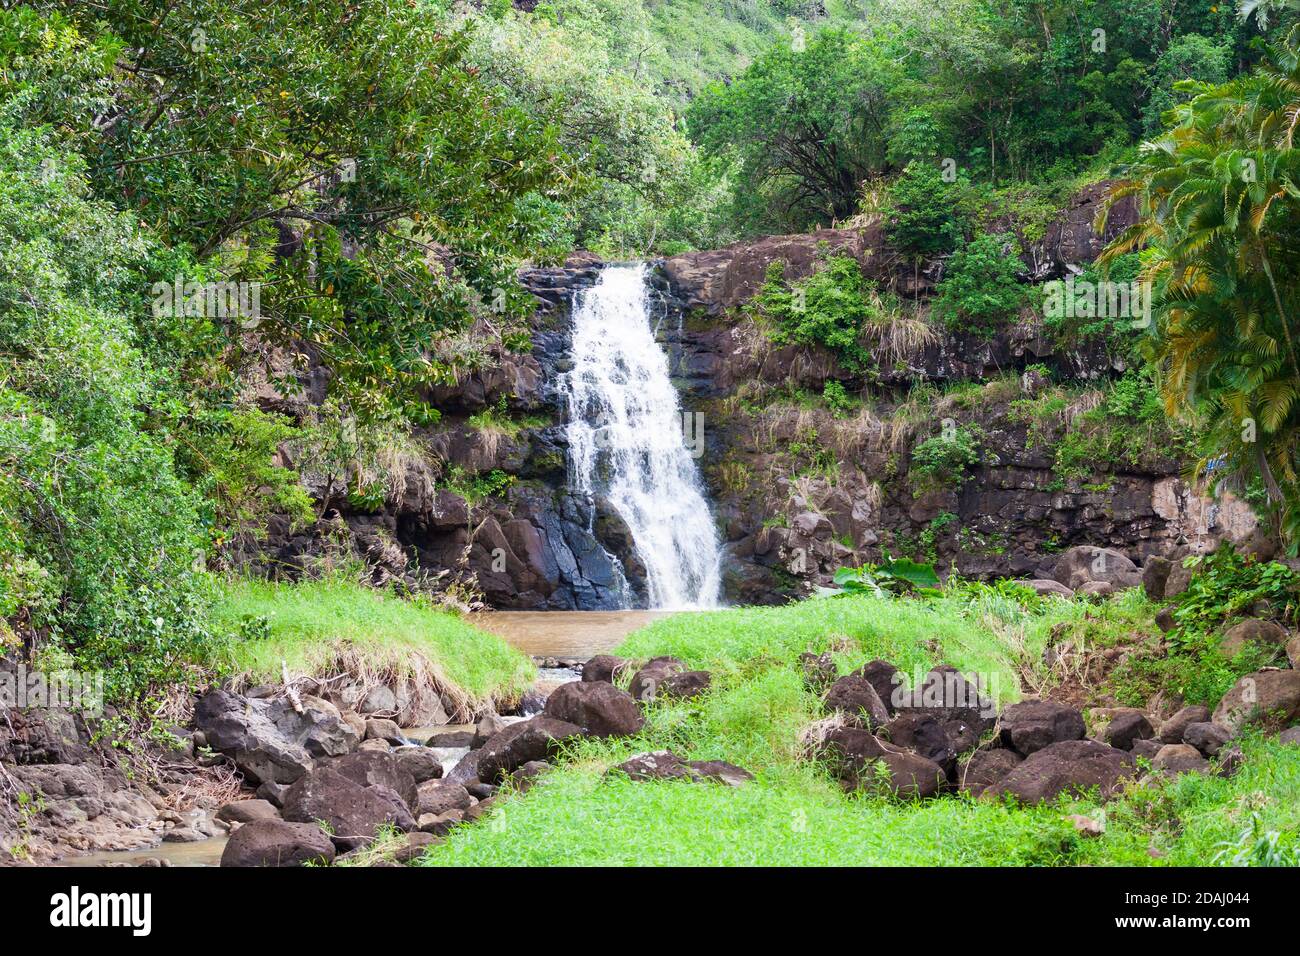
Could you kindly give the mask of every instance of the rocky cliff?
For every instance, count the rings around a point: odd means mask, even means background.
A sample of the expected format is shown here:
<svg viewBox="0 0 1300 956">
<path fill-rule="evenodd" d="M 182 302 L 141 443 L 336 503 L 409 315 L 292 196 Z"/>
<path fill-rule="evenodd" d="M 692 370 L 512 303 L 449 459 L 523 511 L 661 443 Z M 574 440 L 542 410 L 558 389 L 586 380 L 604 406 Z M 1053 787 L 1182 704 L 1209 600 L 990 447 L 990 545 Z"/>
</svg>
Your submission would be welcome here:
<svg viewBox="0 0 1300 956">
<path fill-rule="evenodd" d="M 1120 459 L 1062 470 L 1057 449 L 1102 393 L 1094 386 L 1123 372 L 1125 362 L 1099 346 L 1061 346 L 1031 314 L 991 339 L 940 331 L 899 351 L 867 380 L 852 378 L 826 349 L 773 345 L 745 308 L 774 260 L 784 261 L 787 279 L 809 275 L 828 254 L 852 255 L 868 277 L 923 305 L 943 273 L 943 261 L 911 263 L 891 249 L 878 225 L 761 239 L 657 262 L 655 284 L 663 312 L 659 329 L 687 410 L 704 416 L 705 451 L 700 461 L 726 548 L 725 593 L 734 602 L 771 603 L 806 594 L 840 567 L 889 554 L 914 556 L 970 576 L 1045 576 L 1062 549 L 1079 544 L 1106 545 L 1140 556 L 1252 535 L 1255 517 L 1241 501 L 1205 501 L 1179 478 L 1183 465 L 1164 436 L 1152 432 Z M 272 528 L 268 566 L 298 568 L 332 546 L 363 555 L 380 577 L 434 575 L 476 582 L 489 605 L 514 609 L 593 609 L 619 607 L 625 593 L 644 601 L 644 575 L 625 525 L 603 504 L 568 492 L 562 379 L 568 365 L 568 321 L 573 292 L 596 280 L 601 263 L 583 254 L 556 268 L 524 270 L 520 279 L 537 299 L 530 353 L 498 353 L 487 367 L 429 395 L 444 418 L 420 434 L 430 461 L 415 464 L 402 497 L 373 512 L 346 507 L 309 531 Z M 1134 221 L 1131 207 L 1116 207 L 1101 235 L 1093 227 L 1104 184 L 1078 194 L 1036 242 L 1025 242 L 1024 273 L 1035 281 L 1061 277 L 1095 257 L 1108 239 Z M 978 436 L 978 459 L 945 480 L 918 480 L 912 454 L 927 438 L 957 430 Z M 850 411 L 816 401 L 828 381 L 839 381 L 857 400 Z M 518 426 L 483 424 L 486 409 L 503 409 Z M 488 475 L 504 479 L 475 495 L 474 479 Z"/>
</svg>

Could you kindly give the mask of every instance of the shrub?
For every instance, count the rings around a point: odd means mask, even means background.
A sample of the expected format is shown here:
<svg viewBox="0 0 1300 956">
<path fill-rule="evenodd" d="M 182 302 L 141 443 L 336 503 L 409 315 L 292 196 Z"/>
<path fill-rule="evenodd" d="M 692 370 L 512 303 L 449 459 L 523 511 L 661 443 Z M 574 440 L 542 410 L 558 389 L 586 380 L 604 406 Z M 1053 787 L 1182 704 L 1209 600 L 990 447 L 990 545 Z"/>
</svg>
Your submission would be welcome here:
<svg viewBox="0 0 1300 956">
<path fill-rule="evenodd" d="M 971 425 L 947 430 L 918 444 L 912 451 L 911 477 L 921 486 L 934 486 L 948 484 L 960 485 L 964 482 L 966 470 L 981 463 L 980 445 L 981 435 L 977 426 Z"/>
<path fill-rule="evenodd" d="M 1018 241 L 1012 233 L 980 235 L 961 246 L 949 260 L 933 305 L 934 314 L 943 319 L 950 328 L 989 337 L 1012 320 L 1029 297 L 1017 277 L 1023 269 Z"/>
<path fill-rule="evenodd" d="M 874 286 L 863 274 L 857 262 L 849 256 L 831 256 L 819 271 L 790 285 L 784 281 L 784 264 L 778 260 L 769 265 L 765 283 L 752 307 L 776 323 L 769 337 L 778 344 L 820 345 L 834 352 L 842 365 L 852 373 L 861 374 L 872 366 L 872 357 L 861 341 L 865 324 L 872 315 Z"/>
</svg>

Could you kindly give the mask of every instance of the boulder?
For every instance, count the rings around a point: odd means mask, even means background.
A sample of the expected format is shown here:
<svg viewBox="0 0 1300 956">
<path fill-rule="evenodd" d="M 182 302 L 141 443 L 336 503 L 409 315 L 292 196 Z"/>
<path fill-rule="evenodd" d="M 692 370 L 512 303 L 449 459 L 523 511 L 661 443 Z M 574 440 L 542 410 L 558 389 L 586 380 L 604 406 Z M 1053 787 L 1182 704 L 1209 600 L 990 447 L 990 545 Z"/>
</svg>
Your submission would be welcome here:
<svg viewBox="0 0 1300 956">
<path fill-rule="evenodd" d="M 621 658 L 609 655 L 597 655 L 586 662 L 582 668 L 582 682 L 603 682 L 614 683 L 619 675 L 631 669 L 633 665 L 628 661 Z"/>
<path fill-rule="evenodd" d="M 465 811 L 473 804 L 473 800 L 464 786 L 444 780 L 428 780 L 419 785 L 416 806 L 412 808 L 419 817 L 428 814 L 442 815 L 451 810 Z"/>
<path fill-rule="evenodd" d="M 1177 627 L 1177 621 L 1174 615 L 1174 611 L 1173 607 L 1164 607 L 1159 610 L 1155 616 L 1154 621 L 1159 630 L 1163 633 L 1169 633 Z"/>
<path fill-rule="evenodd" d="M 259 820 L 280 820 L 280 813 L 276 806 L 267 800 L 259 799 L 233 801 L 226 804 L 216 811 L 214 819 L 228 824 L 233 823 L 246 824 Z"/>
<path fill-rule="evenodd" d="M 952 742 L 953 748 L 959 755 L 975 749 L 980 744 L 980 737 L 967 722 L 959 720 L 952 720 L 944 722 L 943 726 Z"/>
<path fill-rule="evenodd" d="M 909 752 L 885 752 L 858 770 L 856 778 L 857 788 L 869 793 L 894 796 L 900 799 L 922 799 L 934 796 L 947 784 L 946 774 L 940 766 L 920 755 Z"/>
<path fill-rule="evenodd" d="M 1194 574 L 1193 569 L 1184 566 L 1181 560 L 1175 561 L 1166 578 L 1163 600 L 1169 601 L 1185 592 L 1189 585 Z"/>
<path fill-rule="evenodd" d="M 323 767 L 311 771 L 293 784 L 285 795 L 282 814 L 287 821 L 305 823 L 321 822 L 325 824 L 334 838 L 350 842 L 349 848 L 374 837 L 382 826 L 391 826 L 403 831 L 414 829 L 416 824 L 401 796 L 390 788 L 382 786 L 365 786 L 331 768 Z"/>
<path fill-rule="evenodd" d="M 853 672 L 853 676 L 859 677 L 870 683 L 891 716 L 894 712 L 893 698 L 895 691 L 903 688 L 903 676 L 901 671 L 891 663 L 881 659 L 875 659 Z"/>
<path fill-rule="evenodd" d="M 443 766 L 437 755 L 426 747 L 401 747 L 392 754 L 400 768 L 410 774 L 417 785 L 430 780 L 441 778 L 443 774 Z"/>
<path fill-rule="evenodd" d="M 609 769 L 608 774 L 621 773 L 633 781 L 689 779 L 690 773 L 684 761 L 670 750 L 661 750 L 637 755 Z"/>
<path fill-rule="evenodd" d="M 483 745 L 477 756 L 477 778 L 484 782 L 494 782 L 531 760 L 545 760 L 558 750 L 563 741 L 584 735 L 582 728 L 572 723 L 545 716 L 539 716 L 513 724 L 496 734 Z"/>
<path fill-rule="evenodd" d="M 645 720 L 632 696 L 607 682 L 583 682 L 566 683 L 556 688 L 549 697 L 543 712 L 545 716 L 578 726 L 588 735 L 603 738 L 636 734 L 644 727 Z"/>
<path fill-rule="evenodd" d="M 1209 721 L 1211 717 L 1209 709 L 1202 705 L 1190 705 L 1179 710 L 1161 724 L 1159 738 L 1162 743 L 1170 744 L 1183 742 L 1183 734 L 1187 726 L 1193 723 Z"/>
<path fill-rule="evenodd" d="M 878 734 L 880 738 L 926 758 L 944 769 L 946 773 L 954 770 L 957 752 L 952 740 L 942 723 L 930 714 L 901 713 L 881 728 Z"/>
<path fill-rule="evenodd" d="M 1285 727 L 1300 717 L 1300 670 L 1262 670 L 1243 677 L 1224 695 L 1213 714 L 1213 722 L 1220 724 L 1235 734 L 1250 724 L 1260 724 L 1266 727 Z"/>
<path fill-rule="evenodd" d="M 359 751 L 352 754 L 320 762 L 319 766 L 328 768 L 342 774 L 361 786 L 370 788 L 385 787 L 396 793 L 408 807 L 414 807 L 417 799 L 417 782 L 398 756 L 390 752 L 373 752 Z"/>
<path fill-rule="evenodd" d="M 1160 740 L 1153 738 L 1148 739 L 1138 739 L 1134 740 L 1131 750 L 1131 752 L 1135 758 L 1140 758 L 1148 761 L 1152 761 L 1164 744 Z"/>
<path fill-rule="evenodd" d="M 1071 600 L 1074 596 L 1074 590 L 1057 581 L 1049 579 L 1029 579 L 1027 580 L 1018 580 L 1011 582 L 1032 590 L 1041 597 L 1054 595 Z"/>
<path fill-rule="evenodd" d="M 407 843 L 394 852 L 393 859 L 396 863 L 406 865 L 412 863 L 424 855 L 429 847 L 439 842 L 438 837 L 430 832 L 422 832 L 417 830 L 407 834 Z"/>
<path fill-rule="evenodd" d="M 1220 649 L 1225 656 L 1233 657 L 1250 647 L 1259 647 L 1267 649 L 1280 650 L 1285 646 L 1289 636 L 1286 630 L 1272 621 L 1256 619 L 1247 619 L 1234 625 L 1225 632 L 1220 643 Z"/>
<path fill-rule="evenodd" d="M 1081 740 L 1085 734 L 1085 725 L 1082 715 L 1077 709 L 1049 701 L 1028 701 L 1011 705 L 1002 712 L 999 721 L 1001 739 L 1005 745 L 1026 756 L 1057 743 Z"/>
<path fill-rule="evenodd" d="M 835 680 L 825 695 L 824 704 L 827 710 L 842 713 L 848 718 L 869 730 L 873 730 L 889 720 L 889 712 L 871 684 L 863 678 L 850 674 Z"/>
<path fill-rule="evenodd" d="M 1113 716 L 1102 734 L 1103 741 L 1121 750 L 1132 750 L 1135 742 L 1140 739 L 1151 739 L 1154 735 L 1154 731 L 1147 717 L 1142 711 L 1134 709 L 1122 711 Z"/>
<path fill-rule="evenodd" d="M 477 749 L 482 747 L 486 741 L 496 734 L 507 728 L 510 724 L 499 715 L 494 712 L 490 712 L 479 719 L 475 726 L 475 732 L 474 737 L 470 745 L 472 749 Z"/>
<path fill-rule="evenodd" d="M 1286 646 L 1285 651 L 1288 661 L 1293 669 L 1300 670 L 1300 635 L 1296 635 L 1289 640 Z"/>
<path fill-rule="evenodd" d="M 1165 589 L 1168 578 L 1173 566 L 1173 562 L 1166 558 L 1155 555 L 1147 557 L 1142 569 L 1142 584 L 1145 592 L 1150 600 L 1156 602 L 1162 601 L 1165 597 Z"/>
<path fill-rule="evenodd" d="M 1084 583 L 1099 581 L 1108 583 L 1119 589 L 1137 586 L 1142 583 L 1142 577 L 1136 566 L 1127 556 L 1113 549 L 1090 546 L 1075 546 L 1060 554 L 1052 573 L 1052 579 L 1073 590 L 1078 590 Z"/>
<path fill-rule="evenodd" d="M 1233 737 L 1233 733 L 1227 728 L 1212 722 L 1197 722 L 1188 725 L 1183 734 L 1183 743 L 1193 746 L 1198 751 L 1207 758 L 1217 756 L 1222 748 L 1228 744 Z"/>
<path fill-rule="evenodd" d="M 1098 600 L 1108 597 L 1114 593 L 1116 589 L 1114 585 L 1107 581 L 1089 581 L 1082 584 L 1075 592 L 1076 598 Z"/>
<path fill-rule="evenodd" d="M 387 740 L 380 738 L 370 738 L 362 741 L 358 748 L 359 751 L 379 753 L 390 753 L 392 750 L 392 746 Z"/>
<path fill-rule="evenodd" d="M 422 814 L 418 819 L 418 824 L 420 831 L 432 834 L 436 836 L 444 836 L 464 820 L 465 811 L 459 810 L 450 810 L 440 814 Z"/>
<path fill-rule="evenodd" d="M 511 773 L 509 779 L 510 783 L 518 793 L 527 792 L 541 776 L 550 771 L 551 765 L 543 761 L 529 761 Z"/>
<path fill-rule="evenodd" d="M 722 761 L 713 761 L 696 760 L 685 763 L 693 781 L 706 781 L 719 783 L 732 787 L 739 787 L 753 780 L 754 776 L 748 771 L 735 765 Z"/>
<path fill-rule="evenodd" d="M 447 781 L 466 787 L 478 781 L 478 762 L 482 749 L 472 750 L 461 759 L 443 779 Z"/>
<path fill-rule="evenodd" d="M 647 701 L 654 698 L 660 684 L 672 675 L 686 671 L 685 663 L 676 658 L 668 656 L 662 656 L 651 659 L 633 675 L 629 688 L 630 694 L 639 701 Z"/>
<path fill-rule="evenodd" d="M 335 848 L 329 837 L 314 823 L 264 819 L 251 821 L 240 827 L 231 835 L 223 850 L 220 862 L 221 867 L 278 867 L 299 866 L 309 862 L 331 864 L 335 857 Z"/>
<path fill-rule="evenodd" d="M 1024 803 L 1031 804 L 1052 800 L 1065 792 L 1086 793 L 1096 789 L 1103 799 L 1112 795 L 1124 780 L 1134 776 L 1136 764 L 1131 754 L 1092 740 L 1068 739 L 1036 749 L 1002 779 L 985 790 L 983 795 L 998 798 L 1009 795 Z"/>
<path fill-rule="evenodd" d="M 204 734 L 209 746 L 230 758 L 252 784 L 268 781 L 284 784 L 293 783 L 309 770 L 315 758 L 344 755 L 356 749 L 360 741 L 355 731 L 344 722 L 320 709 L 304 708 L 302 713 L 296 712 L 287 698 L 246 698 L 220 689 L 207 694 L 196 703 L 193 725 Z"/>
<path fill-rule="evenodd" d="M 860 790 L 876 794 L 888 794 L 904 798 L 923 798 L 935 795 L 947 782 L 944 770 L 934 762 L 881 740 L 860 727 L 843 726 L 830 729 L 816 747 L 816 754 L 839 780 L 846 790 Z"/>
<path fill-rule="evenodd" d="M 957 720 L 966 722 L 977 736 L 981 736 L 995 725 L 997 713 L 995 701 L 981 694 L 977 686 L 965 678 L 955 667 L 941 665 L 929 671 L 918 686 L 907 690 L 896 688 L 892 701 L 896 714 L 910 713 L 932 716 L 942 722 Z"/>
<path fill-rule="evenodd" d="M 978 750 L 960 763 L 956 777 L 958 789 L 978 797 L 989 787 L 998 783 L 1025 759 L 1012 750 L 1001 748 L 993 748 L 984 750 Z"/>
<path fill-rule="evenodd" d="M 377 685 L 368 691 L 358 706 L 358 711 L 363 714 L 383 713 L 388 714 L 396 714 L 399 708 L 396 695 L 392 689 L 384 685 Z"/>
<path fill-rule="evenodd" d="M 1163 775 L 1174 775 L 1191 772 L 1204 774 L 1210 770 L 1210 764 L 1195 747 L 1188 744 L 1165 744 L 1152 761 L 1152 768 Z"/>
<path fill-rule="evenodd" d="M 1300 726 L 1296 726 L 1282 731 L 1278 737 L 1279 742 L 1290 745 L 1296 745 L 1300 746 Z"/>
<path fill-rule="evenodd" d="M 396 744 L 402 744 L 405 740 L 397 723 L 390 719 L 373 717 L 366 720 L 365 740 L 381 740 Z"/>
</svg>

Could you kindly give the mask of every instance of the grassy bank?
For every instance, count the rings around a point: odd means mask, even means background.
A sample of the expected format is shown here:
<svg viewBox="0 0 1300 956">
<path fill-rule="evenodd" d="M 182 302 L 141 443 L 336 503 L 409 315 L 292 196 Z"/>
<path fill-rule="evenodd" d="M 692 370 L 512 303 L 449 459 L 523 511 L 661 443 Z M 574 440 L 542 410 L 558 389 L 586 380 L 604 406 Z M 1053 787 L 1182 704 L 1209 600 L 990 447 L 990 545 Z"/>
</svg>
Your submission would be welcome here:
<svg viewBox="0 0 1300 956">
<path fill-rule="evenodd" d="M 226 650 L 228 668 L 244 683 L 278 682 L 284 667 L 293 675 L 324 677 L 346 672 L 365 684 L 404 678 L 437 687 L 443 694 L 469 705 L 515 697 L 528 687 L 536 675 L 530 659 L 501 640 L 474 627 L 456 615 L 416 601 L 403 600 L 340 578 L 295 584 L 242 580 L 223 584 L 213 610 L 214 625 L 235 636 Z"/>
<path fill-rule="evenodd" d="M 800 652 L 832 650 L 841 674 L 874 657 L 883 657 L 910 671 L 943 661 L 998 681 L 1003 704 L 1017 698 L 1022 686 L 1059 677 L 1038 663 L 1053 630 L 1089 635 L 1100 644 L 1150 622 L 1150 608 L 1137 595 L 1102 607 L 1053 600 L 1030 612 L 993 594 L 975 595 L 926 603 L 862 597 L 807 602 L 778 609 L 747 609 L 667 618 L 631 635 L 618 652 L 637 659 L 667 653 L 714 672 L 713 690 L 694 704 L 658 704 L 650 708 L 646 730 L 635 739 L 581 742 L 570 750 L 567 762 L 531 790 L 500 805 L 486 825 L 458 829 L 423 861 L 430 865 L 872 864 L 931 865 L 1208 864 L 1224 848 L 1231 857 L 1255 813 L 1263 829 L 1295 832 L 1300 822 L 1300 749 L 1252 741 L 1246 768 L 1233 779 L 1190 778 L 1162 788 L 1139 788 L 1107 806 L 1108 830 L 1101 838 L 1079 837 L 1064 815 L 1097 811 L 1092 800 L 1068 800 L 1054 806 L 1021 808 L 953 797 L 916 803 L 847 795 L 817 767 L 800 759 L 799 730 L 820 715 L 818 699 L 804 687 L 797 661 Z M 755 772 L 757 781 L 741 789 L 671 782 L 635 784 L 602 776 L 609 766 L 637 752 L 666 747 L 689 759 L 725 759 Z M 1241 844 L 1250 855 L 1253 837 Z"/>
</svg>

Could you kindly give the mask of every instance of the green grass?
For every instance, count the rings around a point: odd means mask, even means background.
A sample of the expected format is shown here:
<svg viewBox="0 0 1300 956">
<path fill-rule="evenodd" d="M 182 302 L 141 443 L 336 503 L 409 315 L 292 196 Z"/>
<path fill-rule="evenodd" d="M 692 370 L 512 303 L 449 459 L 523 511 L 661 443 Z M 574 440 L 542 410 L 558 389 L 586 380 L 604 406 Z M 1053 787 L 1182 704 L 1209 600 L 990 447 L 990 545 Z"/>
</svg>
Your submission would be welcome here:
<svg viewBox="0 0 1300 956">
<path fill-rule="evenodd" d="M 283 663 L 291 673 L 325 677 L 343 670 L 360 676 L 379 675 L 431 680 L 453 697 L 474 703 L 516 697 L 535 679 L 535 668 L 529 659 L 497 637 L 477 629 L 454 614 L 414 600 L 406 600 L 339 578 L 293 584 L 243 580 L 225 583 L 213 610 L 215 626 L 232 635 L 227 651 L 230 670 L 252 683 L 279 680 Z"/>
<path fill-rule="evenodd" d="M 1020 664 L 1038 658 L 1054 625 L 1088 629 L 1100 645 L 1149 620 L 1149 607 L 1137 596 L 1100 606 L 1052 600 L 1034 615 L 998 597 L 976 595 L 925 603 L 864 597 L 811 601 L 776 609 L 747 609 L 673 616 L 630 635 L 617 653 L 638 659 L 668 653 L 714 673 L 713 689 L 698 702 L 654 704 L 642 735 L 621 740 L 581 741 L 528 793 L 505 800 L 482 824 L 459 829 L 421 861 L 427 865 L 947 865 L 1208 864 L 1224 845 L 1234 845 L 1256 812 L 1264 828 L 1290 832 L 1281 842 L 1293 846 L 1300 817 L 1300 749 L 1252 741 L 1246 768 L 1233 779 L 1186 779 L 1164 788 L 1142 787 L 1107 805 L 1108 831 L 1100 838 L 1080 837 L 1065 814 L 1097 812 L 1095 801 L 1063 800 L 1059 805 L 1023 808 L 953 797 L 914 803 L 845 794 L 820 768 L 800 758 L 799 730 L 821 715 L 817 698 L 804 688 L 797 662 L 799 652 L 833 649 L 841 674 L 878 655 L 909 671 L 945 661 L 966 671 L 998 676 L 1002 702 L 1016 699 Z M 686 759 L 725 759 L 755 772 L 757 781 L 740 789 L 677 782 L 637 783 L 603 776 L 606 769 L 634 753 L 667 746 Z"/>
</svg>

